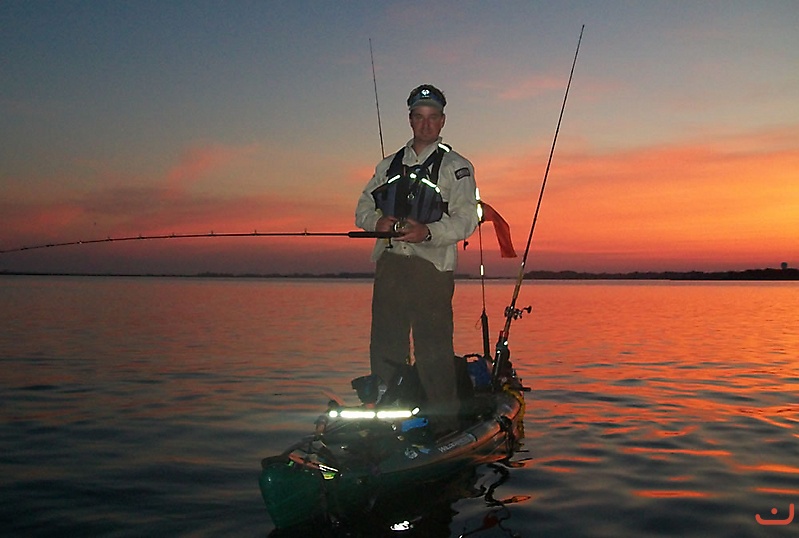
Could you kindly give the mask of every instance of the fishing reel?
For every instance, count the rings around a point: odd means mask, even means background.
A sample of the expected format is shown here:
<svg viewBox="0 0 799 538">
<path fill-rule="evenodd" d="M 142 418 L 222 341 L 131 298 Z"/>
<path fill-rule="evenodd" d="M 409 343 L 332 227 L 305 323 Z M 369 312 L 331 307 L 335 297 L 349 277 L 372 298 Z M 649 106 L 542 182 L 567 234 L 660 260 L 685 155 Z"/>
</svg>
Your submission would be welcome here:
<svg viewBox="0 0 799 538">
<path fill-rule="evenodd" d="M 505 312 L 506 318 L 512 318 L 513 320 L 520 319 L 525 311 L 530 314 L 532 310 L 532 306 L 528 306 L 521 309 L 511 308 L 513 307 L 507 306 Z"/>
<path fill-rule="evenodd" d="M 392 231 L 398 235 L 402 234 L 406 232 L 409 226 L 408 222 L 405 218 L 401 218 L 401 219 L 397 221 L 393 224 Z"/>
</svg>

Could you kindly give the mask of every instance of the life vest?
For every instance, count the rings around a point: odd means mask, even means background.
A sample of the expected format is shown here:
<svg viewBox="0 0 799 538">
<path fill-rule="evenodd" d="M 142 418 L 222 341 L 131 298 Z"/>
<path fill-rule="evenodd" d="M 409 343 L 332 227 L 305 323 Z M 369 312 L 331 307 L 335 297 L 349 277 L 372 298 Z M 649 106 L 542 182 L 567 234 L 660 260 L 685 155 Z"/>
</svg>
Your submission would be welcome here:
<svg viewBox="0 0 799 538">
<path fill-rule="evenodd" d="M 443 200 L 440 189 L 437 184 L 439 172 L 444 154 L 452 150 L 446 144 L 439 144 L 437 149 L 421 165 L 409 166 L 402 164 L 405 149 L 404 147 L 395 154 L 387 172 L 387 182 L 371 192 L 376 206 L 384 215 L 404 219 L 409 218 L 424 224 L 439 221 L 447 210 L 447 203 Z"/>
</svg>

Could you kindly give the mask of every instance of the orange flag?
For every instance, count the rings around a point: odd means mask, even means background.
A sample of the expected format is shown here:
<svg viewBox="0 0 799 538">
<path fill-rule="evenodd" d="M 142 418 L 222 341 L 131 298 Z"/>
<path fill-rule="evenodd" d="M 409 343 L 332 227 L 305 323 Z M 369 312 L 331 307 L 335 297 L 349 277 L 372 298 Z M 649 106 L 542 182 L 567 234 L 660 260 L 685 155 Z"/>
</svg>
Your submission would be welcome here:
<svg viewBox="0 0 799 538">
<path fill-rule="evenodd" d="M 512 244 L 510 229 L 509 225 L 500 214 L 484 201 L 479 201 L 483 209 L 483 221 L 491 221 L 495 230 L 500 248 L 501 257 L 508 258 L 518 257 Z"/>
</svg>

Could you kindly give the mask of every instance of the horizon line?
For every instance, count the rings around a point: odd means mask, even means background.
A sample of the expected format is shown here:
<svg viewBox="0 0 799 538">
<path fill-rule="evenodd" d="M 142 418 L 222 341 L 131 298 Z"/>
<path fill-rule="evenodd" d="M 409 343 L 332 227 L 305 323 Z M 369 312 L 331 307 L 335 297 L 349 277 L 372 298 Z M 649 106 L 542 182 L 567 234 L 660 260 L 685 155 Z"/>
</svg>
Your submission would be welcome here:
<svg viewBox="0 0 799 538">
<path fill-rule="evenodd" d="M 766 268 L 720 271 L 643 271 L 621 272 L 592 272 L 568 270 L 531 270 L 524 273 L 524 279 L 537 280 L 712 280 L 799 280 L 799 269 L 784 266 L 780 268 Z M 301 279 L 374 279 L 374 272 L 357 272 L 347 271 L 320 273 L 229 273 L 206 271 L 192 274 L 182 273 L 125 273 L 51 272 L 11 271 L 1 270 L 0 276 L 56 276 L 79 277 L 125 277 L 158 278 L 247 278 L 280 279 L 292 278 Z M 464 273 L 456 273 L 454 278 L 464 280 L 480 280 L 481 276 Z M 517 280 L 516 276 L 484 276 L 485 280 Z"/>
</svg>

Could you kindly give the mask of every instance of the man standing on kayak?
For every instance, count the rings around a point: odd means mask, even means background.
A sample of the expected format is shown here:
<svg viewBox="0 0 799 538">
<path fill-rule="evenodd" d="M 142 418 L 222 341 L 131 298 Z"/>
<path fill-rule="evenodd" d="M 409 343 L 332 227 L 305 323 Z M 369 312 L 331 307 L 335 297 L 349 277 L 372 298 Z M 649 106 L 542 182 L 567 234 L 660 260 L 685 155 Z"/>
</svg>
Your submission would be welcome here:
<svg viewBox="0 0 799 538">
<path fill-rule="evenodd" d="M 356 208 L 355 225 L 367 231 L 396 232 L 397 236 L 390 240 L 378 239 L 372 255 L 376 265 L 373 293 L 370 355 L 371 371 L 388 384 L 402 373 L 411 355 L 411 338 L 416 369 L 427 400 L 427 412 L 438 430 L 457 428 L 459 406 L 454 359 L 452 299 L 454 291 L 454 273 L 457 263 L 457 243 L 469 237 L 478 225 L 476 190 L 473 166 L 469 161 L 441 142 L 440 133 L 445 123 L 445 95 L 433 85 L 422 85 L 412 91 L 407 101 L 413 138 L 395 154 L 377 164 L 374 175 L 362 192 Z"/>
</svg>

